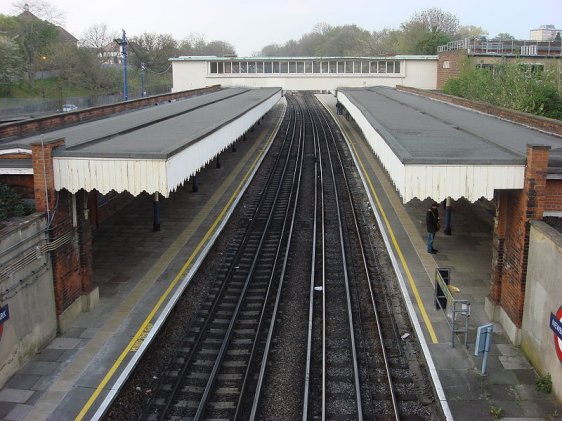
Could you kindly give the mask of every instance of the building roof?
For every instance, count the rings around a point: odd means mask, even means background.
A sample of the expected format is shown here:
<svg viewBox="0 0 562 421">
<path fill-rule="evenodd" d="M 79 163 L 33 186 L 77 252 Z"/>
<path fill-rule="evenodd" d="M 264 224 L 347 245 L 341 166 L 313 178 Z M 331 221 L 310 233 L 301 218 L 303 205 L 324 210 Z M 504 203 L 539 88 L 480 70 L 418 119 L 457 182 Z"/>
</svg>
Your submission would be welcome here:
<svg viewBox="0 0 562 421">
<path fill-rule="evenodd" d="M 89 190 L 96 189 L 102 193 L 126 190 L 135 195 L 143 191 L 160 193 L 166 196 L 251 127 L 281 96 L 280 88 L 247 89 L 243 88 L 229 88 L 215 92 L 116 115 L 106 118 L 56 130 L 43 135 L 35 135 L 20 139 L 0 142 L 0 150 L 31 149 L 30 145 L 65 138 L 65 146 L 54 150 L 55 186 L 57 190 L 65 188 L 73 193 L 83 188 Z"/>
<path fill-rule="evenodd" d="M 551 147 L 549 171 L 556 173 L 562 166 L 562 138 L 465 108 L 384 87 L 361 89 L 340 89 L 337 96 L 346 106 L 350 105 L 355 113 L 354 117 L 386 167 L 406 202 L 415 197 L 422 199 L 429 197 L 442 200 L 448 196 L 455 198 L 464 197 L 474 201 L 482 197 L 493 198 L 493 189 L 522 188 L 527 145 L 546 145 Z"/>
<path fill-rule="evenodd" d="M 438 55 L 380 55 L 382 56 L 358 57 L 322 57 L 314 56 L 292 57 L 239 57 L 199 56 L 182 56 L 168 59 L 171 61 L 339 61 L 368 60 L 438 60 Z"/>
</svg>

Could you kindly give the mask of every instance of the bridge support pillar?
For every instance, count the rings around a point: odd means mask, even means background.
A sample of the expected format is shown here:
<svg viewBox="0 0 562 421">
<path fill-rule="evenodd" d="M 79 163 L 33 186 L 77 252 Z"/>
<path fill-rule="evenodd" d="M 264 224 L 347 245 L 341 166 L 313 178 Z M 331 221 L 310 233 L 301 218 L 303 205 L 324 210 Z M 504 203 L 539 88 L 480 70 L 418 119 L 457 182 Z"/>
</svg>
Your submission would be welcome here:
<svg viewBox="0 0 562 421">
<path fill-rule="evenodd" d="M 153 231 L 155 232 L 160 231 L 161 228 L 160 223 L 160 212 L 159 193 L 155 191 L 153 198 Z"/>
</svg>

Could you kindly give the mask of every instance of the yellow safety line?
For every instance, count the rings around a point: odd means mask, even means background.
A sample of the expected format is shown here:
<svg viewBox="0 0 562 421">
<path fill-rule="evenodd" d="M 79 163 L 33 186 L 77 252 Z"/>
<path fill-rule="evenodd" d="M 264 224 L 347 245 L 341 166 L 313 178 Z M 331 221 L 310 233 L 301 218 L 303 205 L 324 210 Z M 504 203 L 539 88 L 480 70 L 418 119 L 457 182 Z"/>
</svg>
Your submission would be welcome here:
<svg viewBox="0 0 562 421">
<path fill-rule="evenodd" d="M 369 185 L 369 187 L 378 207 L 386 226 L 394 247 L 395 248 L 405 272 L 419 308 L 428 330 L 430 336 L 433 343 L 438 343 L 438 340 L 419 293 L 406 261 L 400 248 L 396 240 L 395 236 L 388 219 L 379 199 L 374 187 L 357 150 L 356 149 L 354 143 L 350 141 L 350 137 L 348 134 L 348 143 L 350 144 L 359 163 L 362 171 Z"/>
<path fill-rule="evenodd" d="M 174 288 L 194 259 L 200 250 L 208 240 L 226 213 L 245 183 L 260 158 L 266 150 L 264 147 L 260 152 L 228 201 L 203 238 L 197 245 L 195 249 L 168 287 L 162 295 L 134 336 L 119 356 L 113 365 L 97 387 L 80 412 L 74 420 L 78 421 L 82 420 L 100 394 L 103 389 L 113 376 L 133 346 L 139 339 L 150 322 L 167 297 Z"/>
</svg>

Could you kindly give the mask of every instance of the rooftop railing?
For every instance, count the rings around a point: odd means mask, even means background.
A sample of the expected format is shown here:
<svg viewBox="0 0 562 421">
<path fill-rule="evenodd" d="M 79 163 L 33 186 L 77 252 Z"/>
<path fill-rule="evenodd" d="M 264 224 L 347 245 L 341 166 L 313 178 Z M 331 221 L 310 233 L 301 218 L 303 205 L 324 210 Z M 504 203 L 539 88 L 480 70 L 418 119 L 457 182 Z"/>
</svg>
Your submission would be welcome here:
<svg viewBox="0 0 562 421">
<path fill-rule="evenodd" d="M 468 54 L 479 55 L 495 55 L 540 56 L 562 56 L 562 41 L 545 41 L 523 40 L 483 40 L 479 38 L 466 38 L 462 40 L 453 41 L 438 47 L 438 53 L 455 50 L 466 49 Z"/>
</svg>

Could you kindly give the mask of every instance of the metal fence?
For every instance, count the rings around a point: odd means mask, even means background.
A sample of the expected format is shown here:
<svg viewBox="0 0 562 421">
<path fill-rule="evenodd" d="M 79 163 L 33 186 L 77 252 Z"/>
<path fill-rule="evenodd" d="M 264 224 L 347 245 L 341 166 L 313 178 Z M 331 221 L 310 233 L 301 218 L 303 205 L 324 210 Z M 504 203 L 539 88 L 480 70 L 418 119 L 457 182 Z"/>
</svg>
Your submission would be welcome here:
<svg viewBox="0 0 562 421">
<path fill-rule="evenodd" d="M 0 121 L 4 121 L 44 116 L 62 112 L 62 104 L 72 104 L 81 109 L 114 104 L 123 101 L 123 94 L 114 94 L 112 95 L 106 95 L 82 97 L 68 97 L 63 100 L 56 100 L 40 98 L 0 98 Z M 156 95 L 170 92 L 170 87 L 157 87 L 153 92 L 149 92 L 149 95 Z M 140 91 L 137 95 L 133 94 L 129 94 L 129 100 L 140 98 Z"/>
<path fill-rule="evenodd" d="M 534 56 L 558 56 L 562 55 L 562 41 L 544 41 L 522 40 L 485 40 L 478 38 L 464 38 L 466 39 L 449 42 L 446 45 L 438 46 L 438 52 L 444 52 L 462 49 L 466 49 L 469 54 L 475 54 L 496 55 L 500 54 Z"/>
</svg>

